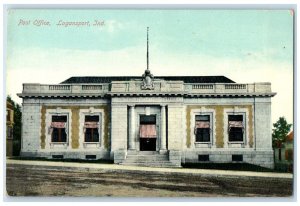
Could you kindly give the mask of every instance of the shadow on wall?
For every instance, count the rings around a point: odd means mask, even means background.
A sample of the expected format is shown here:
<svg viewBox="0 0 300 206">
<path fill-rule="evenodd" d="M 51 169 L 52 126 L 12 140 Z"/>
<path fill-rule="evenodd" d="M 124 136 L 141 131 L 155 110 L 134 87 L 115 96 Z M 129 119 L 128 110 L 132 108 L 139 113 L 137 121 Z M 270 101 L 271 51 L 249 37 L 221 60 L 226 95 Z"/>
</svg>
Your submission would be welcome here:
<svg viewBox="0 0 300 206">
<path fill-rule="evenodd" d="M 264 172 L 285 172 L 285 171 L 274 169 L 275 170 L 271 169 L 262 167 L 259 166 L 246 163 L 186 163 L 181 165 L 183 166 L 181 167 L 188 168 L 207 169 L 226 170 L 245 171 Z"/>
</svg>

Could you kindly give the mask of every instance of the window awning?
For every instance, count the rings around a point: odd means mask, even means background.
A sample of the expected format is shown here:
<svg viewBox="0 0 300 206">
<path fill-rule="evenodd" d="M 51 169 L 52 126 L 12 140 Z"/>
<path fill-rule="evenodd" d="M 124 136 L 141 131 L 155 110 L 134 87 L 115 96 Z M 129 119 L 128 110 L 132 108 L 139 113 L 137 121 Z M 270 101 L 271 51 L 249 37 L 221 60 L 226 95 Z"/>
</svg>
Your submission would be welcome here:
<svg viewBox="0 0 300 206">
<path fill-rule="evenodd" d="M 210 128 L 210 122 L 208 121 L 197 121 L 195 125 L 195 128 Z"/>
<path fill-rule="evenodd" d="M 244 128 L 243 123 L 243 121 L 230 121 L 229 120 L 228 125 L 230 128 L 233 127 Z"/>
<path fill-rule="evenodd" d="M 51 122 L 51 127 L 54 128 L 65 128 L 66 127 L 66 123 L 64 122 Z"/>
<path fill-rule="evenodd" d="M 98 122 L 85 122 L 84 125 L 85 128 L 98 128 Z"/>
<path fill-rule="evenodd" d="M 157 137 L 156 126 L 157 125 L 151 124 L 147 125 L 140 125 L 140 138 L 155 138 Z"/>
</svg>

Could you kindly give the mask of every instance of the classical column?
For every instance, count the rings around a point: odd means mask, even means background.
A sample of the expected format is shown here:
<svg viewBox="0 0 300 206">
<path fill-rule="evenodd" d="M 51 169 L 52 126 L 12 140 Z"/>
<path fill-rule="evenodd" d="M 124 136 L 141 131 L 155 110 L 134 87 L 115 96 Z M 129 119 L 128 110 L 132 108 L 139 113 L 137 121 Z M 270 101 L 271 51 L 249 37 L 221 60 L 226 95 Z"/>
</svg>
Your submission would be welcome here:
<svg viewBox="0 0 300 206">
<path fill-rule="evenodd" d="M 130 105 L 129 108 L 130 106 L 129 116 L 130 114 L 129 119 L 129 150 L 134 150 L 135 148 L 135 109 L 134 105 Z"/>
<path fill-rule="evenodd" d="M 160 144 L 160 150 L 166 150 L 166 107 L 167 106 L 163 105 L 161 107 L 161 129 Z"/>
</svg>

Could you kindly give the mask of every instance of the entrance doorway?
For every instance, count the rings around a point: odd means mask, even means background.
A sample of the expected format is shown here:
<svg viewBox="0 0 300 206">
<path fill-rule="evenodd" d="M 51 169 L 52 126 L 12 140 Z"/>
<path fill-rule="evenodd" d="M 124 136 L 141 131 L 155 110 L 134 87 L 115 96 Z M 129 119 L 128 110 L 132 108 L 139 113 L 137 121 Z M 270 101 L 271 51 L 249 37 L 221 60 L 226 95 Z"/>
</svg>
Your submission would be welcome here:
<svg viewBox="0 0 300 206">
<path fill-rule="evenodd" d="M 140 115 L 140 151 L 156 151 L 157 132 L 156 129 L 156 115 Z"/>
<path fill-rule="evenodd" d="M 140 151 L 156 151 L 156 138 L 140 138 Z"/>
</svg>

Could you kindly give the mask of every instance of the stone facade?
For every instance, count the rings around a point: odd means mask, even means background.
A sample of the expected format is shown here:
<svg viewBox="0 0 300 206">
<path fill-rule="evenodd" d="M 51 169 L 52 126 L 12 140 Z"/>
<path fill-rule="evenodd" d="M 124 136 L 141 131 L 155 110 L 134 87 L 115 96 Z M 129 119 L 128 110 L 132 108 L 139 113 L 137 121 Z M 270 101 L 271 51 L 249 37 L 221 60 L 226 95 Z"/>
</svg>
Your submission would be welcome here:
<svg viewBox="0 0 300 206">
<path fill-rule="evenodd" d="M 271 83 L 240 84 L 224 82 L 212 82 L 206 83 L 198 82 L 192 77 L 173 80 L 163 77 L 156 78 L 152 76 L 146 80 L 140 77 L 133 77 L 117 81 L 113 79 L 108 83 L 99 78 L 97 83 L 87 81 L 82 83 L 63 83 L 55 85 L 24 84 L 23 92 L 19 95 L 23 100 L 22 156 L 28 156 L 52 158 L 109 159 L 122 165 L 130 155 L 131 161 L 140 159 L 138 155 L 144 155 L 150 150 L 149 156 L 157 154 L 157 157 L 147 159 L 169 161 L 170 165 L 179 166 L 183 163 L 200 163 L 213 162 L 217 163 L 240 162 L 245 162 L 270 168 L 274 167 L 271 137 L 271 97 L 275 95 L 271 90 Z M 53 118 L 65 117 L 63 128 L 53 127 Z M 97 117 L 97 128 L 89 128 L 87 119 L 92 117 Z M 87 142 L 87 128 L 96 137 L 96 141 Z M 142 137 L 142 126 L 150 129 L 145 132 L 156 134 L 154 136 Z M 53 140 L 55 134 L 60 137 L 61 133 L 53 133 L 53 130 L 65 133 L 62 141 Z M 205 126 L 197 126 L 197 118 L 207 118 Z M 240 121 L 231 121 L 230 118 L 240 118 Z M 240 125 L 235 127 L 231 126 L 232 122 Z M 238 133 L 233 133 L 233 128 L 237 128 Z M 204 135 L 203 131 L 208 131 Z"/>
</svg>

